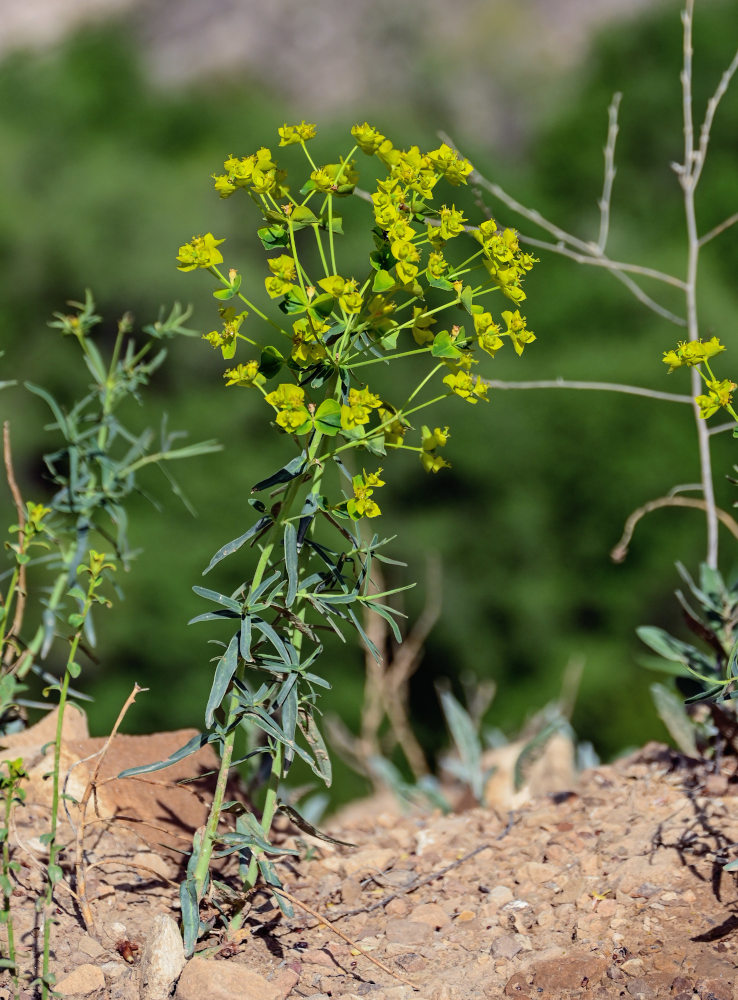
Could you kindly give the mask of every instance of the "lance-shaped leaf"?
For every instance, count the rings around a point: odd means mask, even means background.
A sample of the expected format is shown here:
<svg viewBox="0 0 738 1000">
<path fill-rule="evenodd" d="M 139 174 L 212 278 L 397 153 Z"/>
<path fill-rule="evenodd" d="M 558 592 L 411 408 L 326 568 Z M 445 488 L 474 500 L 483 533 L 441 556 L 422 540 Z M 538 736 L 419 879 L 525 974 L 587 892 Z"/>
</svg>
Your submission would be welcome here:
<svg viewBox="0 0 738 1000">
<path fill-rule="evenodd" d="M 300 712 L 298 722 L 301 731 L 314 756 L 317 767 L 317 772 L 329 788 L 332 782 L 332 766 L 325 742 L 315 722 L 313 712 L 304 707 Z"/>
<path fill-rule="evenodd" d="M 197 595 L 222 606 L 227 609 L 236 612 L 240 615 L 241 609 L 241 604 L 232 598 L 213 590 L 197 586 L 192 588 Z"/>
<path fill-rule="evenodd" d="M 218 662 L 206 709 L 205 720 L 206 727 L 211 728 L 215 711 L 220 707 L 236 670 L 238 662 L 239 634 L 235 633 L 231 639 L 225 652 Z"/>
<path fill-rule="evenodd" d="M 197 752 L 208 743 L 213 741 L 212 735 L 204 733 L 199 733 L 194 736 L 182 747 L 173 753 L 169 757 L 162 761 L 133 767 L 125 770 L 118 775 L 119 779 L 164 769 Z"/>
<path fill-rule="evenodd" d="M 253 718 L 256 726 L 277 740 L 306 762 L 318 777 L 323 777 L 320 767 L 311 756 L 295 741 L 289 739 L 281 728 L 266 712 L 260 705 L 254 705 L 243 713 Z"/>
<path fill-rule="evenodd" d="M 259 618 L 254 617 L 252 623 L 254 628 L 261 632 L 262 634 L 271 644 L 284 663 L 288 664 L 292 664 L 293 660 L 287 647 L 282 639 L 270 624 Z"/>
<path fill-rule="evenodd" d="M 289 608 L 293 603 L 298 589 L 298 563 L 297 530 L 293 522 L 289 520 L 285 525 L 283 538 L 285 565 L 288 582 L 287 592 L 285 598 L 285 605 Z"/>
<path fill-rule="evenodd" d="M 274 474 L 259 482 L 252 487 L 251 492 L 258 492 L 273 486 L 289 482 L 302 474 L 307 464 L 305 452 L 292 460 Z"/>
<path fill-rule="evenodd" d="M 318 839 L 334 845 L 354 848 L 358 845 L 347 842 L 331 837 L 318 829 L 309 822 L 295 809 L 291 806 L 281 801 L 278 804 L 278 810 L 284 813 L 298 829 Z"/>
<path fill-rule="evenodd" d="M 243 534 L 237 538 L 227 543 L 217 551 L 204 571 L 202 575 L 206 575 L 209 571 L 223 559 L 231 555 L 237 551 L 247 542 L 251 539 L 255 538 L 273 524 L 273 518 L 269 515 L 264 515 L 249 529 Z"/>
</svg>

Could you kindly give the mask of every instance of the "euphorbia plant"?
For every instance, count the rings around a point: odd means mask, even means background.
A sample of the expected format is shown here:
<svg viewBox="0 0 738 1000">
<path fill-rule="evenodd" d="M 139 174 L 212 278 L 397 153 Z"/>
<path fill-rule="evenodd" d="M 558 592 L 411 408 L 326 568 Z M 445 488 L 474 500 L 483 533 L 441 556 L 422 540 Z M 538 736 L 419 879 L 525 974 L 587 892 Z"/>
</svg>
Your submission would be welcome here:
<svg viewBox="0 0 738 1000">
<path fill-rule="evenodd" d="M 192 952 L 200 929 L 199 904 L 209 887 L 211 858 L 238 853 L 243 891 L 231 896 L 230 926 L 238 927 L 246 898 L 261 874 L 283 908 L 287 907 L 271 856 L 287 852 L 269 842 L 275 812 L 283 807 L 298 825 L 305 823 L 280 797 L 280 787 L 294 759 L 300 758 L 328 785 L 332 768 L 318 722 L 318 695 L 330 685 L 316 670 L 326 632 L 355 631 L 378 659 L 379 655 L 361 625 L 366 608 L 386 618 L 400 642 L 396 611 L 386 602 L 395 591 L 371 592 L 372 560 L 386 560 L 385 539 L 362 528 L 379 516 L 381 491 L 392 452 L 408 453 L 432 474 L 449 465 L 443 454 L 450 428 L 434 426 L 426 411 L 452 394 L 471 406 L 487 399 L 488 387 L 476 370 L 480 355 L 494 357 L 509 339 L 518 355 L 535 339 L 519 309 L 524 299 L 523 280 L 535 259 L 520 248 L 516 233 L 487 219 L 473 226 L 448 198 L 473 170 L 470 163 L 445 144 L 424 154 L 416 146 L 403 151 L 367 123 L 353 128 L 354 147 L 336 162 L 316 163 L 307 147 L 316 127 L 305 122 L 279 129 L 280 146 L 299 146 L 307 163 L 307 177 L 294 184 L 267 147 L 242 158 L 228 157 L 214 187 L 223 199 L 243 190 L 262 217 L 258 236 L 268 256 L 262 276 L 246 278 L 224 258 L 223 240 L 207 233 L 180 247 L 177 266 L 183 271 L 205 270 L 215 281 L 221 324 L 204 338 L 232 364 L 224 372 L 225 385 L 261 394 L 273 427 L 294 452 L 285 464 L 252 487 L 252 523 L 214 554 L 206 573 L 229 557 L 243 560 L 243 581 L 232 594 L 196 586 L 195 592 L 216 607 L 195 617 L 194 622 L 226 621 L 231 628 L 219 654 L 205 714 L 206 731 L 174 756 L 178 759 L 207 742 L 217 746 L 222 760 L 208 823 L 197 835 L 181 897 L 186 946 Z M 235 735 L 240 727 L 260 736 L 247 755 L 266 755 L 271 765 L 260 821 L 241 804 L 225 802 L 228 772 L 234 764 Z M 339 263 L 338 240 L 343 230 L 340 202 L 353 194 L 368 201 L 367 265 L 358 278 Z M 374 387 L 377 367 L 410 359 L 428 359 L 420 380 L 391 400 Z M 372 193 L 358 189 L 357 151 L 374 158 L 383 175 Z M 261 282 L 277 308 L 269 316 L 255 304 L 252 288 Z M 496 292 L 508 306 L 494 316 L 488 304 Z M 235 831 L 220 827 L 224 810 L 236 814 Z M 254 551 L 254 560 L 242 556 L 246 546 Z"/>
</svg>

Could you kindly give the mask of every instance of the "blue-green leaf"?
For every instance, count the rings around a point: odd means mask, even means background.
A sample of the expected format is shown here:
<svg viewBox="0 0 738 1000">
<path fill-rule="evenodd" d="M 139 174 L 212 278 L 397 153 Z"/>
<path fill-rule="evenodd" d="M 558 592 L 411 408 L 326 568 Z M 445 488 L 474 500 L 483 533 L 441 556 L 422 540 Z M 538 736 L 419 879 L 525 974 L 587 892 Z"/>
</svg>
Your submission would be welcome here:
<svg viewBox="0 0 738 1000">
<path fill-rule="evenodd" d="M 257 492 L 271 487 L 277 485 L 289 482 L 302 474 L 307 463 L 305 453 L 303 453 L 292 460 L 274 474 L 256 484 L 252 487 L 251 492 Z"/>
<path fill-rule="evenodd" d="M 273 521 L 272 515 L 266 515 L 261 517 L 249 530 L 237 538 L 227 543 L 218 550 L 212 558 L 202 575 L 206 575 L 209 571 L 223 559 L 231 555 L 240 549 L 246 542 L 255 537 L 271 525 Z"/>
<path fill-rule="evenodd" d="M 240 614 L 241 610 L 241 603 L 216 591 L 194 585 L 192 589 L 197 595 L 205 599 L 221 605 L 229 610 L 234 611 Z"/>
<path fill-rule="evenodd" d="M 206 708 L 205 723 L 207 729 L 211 727 L 215 711 L 220 707 L 236 670 L 238 662 L 239 634 L 235 633 L 231 639 L 225 652 L 218 663 Z"/>
<path fill-rule="evenodd" d="M 298 589 L 298 564 L 297 531 L 293 522 L 288 520 L 284 528 L 284 549 L 285 565 L 288 581 L 287 593 L 285 599 L 285 605 L 289 608 L 293 603 Z"/>
</svg>

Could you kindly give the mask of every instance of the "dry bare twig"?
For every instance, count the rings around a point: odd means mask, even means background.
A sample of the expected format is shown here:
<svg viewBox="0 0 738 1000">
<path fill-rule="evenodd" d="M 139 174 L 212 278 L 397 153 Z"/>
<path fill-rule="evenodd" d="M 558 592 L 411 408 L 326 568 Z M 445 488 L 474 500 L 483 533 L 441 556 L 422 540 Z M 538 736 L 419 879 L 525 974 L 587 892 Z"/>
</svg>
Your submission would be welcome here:
<svg viewBox="0 0 738 1000">
<path fill-rule="evenodd" d="M 614 153 L 618 127 L 619 95 L 615 95 L 608 111 L 608 133 L 604 153 L 605 162 L 602 195 L 599 202 L 600 220 L 598 242 L 582 240 L 511 197 L 501 186 L 488 180 L 475 170 L 470 176 L 471 182 L 491 194 L 507 208 L 549 234 L 555 242 L 520 235 L 522 242 L 568 257 L 581 264 L 605 268 L 628 287 L 635 297 L 663 318 L 686 328 L 689 342 L 701 338 L 697 310 L 697 280 L 699 253 L 704 245 L 738 222 L 737 212 L 703 235 L 699 236 L 695 208 L 695 192 L 703 171 L 717 108 L 738 70 L 738 50 L 708 101 L 696 146 L 693 116 L 692 82 L 693 78 L 692 39 L 694 0 L 686 0 L 682 14 L 683 42 L 681 81 L 684 142 L 684 163 L 671 164 L 682 186 L 687 237 L 687 249 L 684 279 L 652 268 L 611 260 L 605 253 L 610 217 L 610 204 L 615 171 Z M 687 506 L 705 511 L 707 533 L 706 564 L 716 569 L 718 550 L 718 522 L 722 521 L 733 532 L 734 519 L 716 507 L 709 438 L 724 428 L 709 428 L 694 400 L 702 388 L 699 372 L 691 368 L 691 398 L 697 434 L 703 500 L 664 497 L 638 508 L 626 524 L 626 534 L 646 512 L 666 506 Z M 588 388 L 622 392 L 675 402 L 687 402 L 685 398 L 635 387 L 601 383 L 573 383 L 561 379 L 522 383 L 507 383 L 490 380 L 487 384 L 496 388 Z M 657 281 L 680 290 L 684 295 L 685 315 L 679 316 L 647 295 L 631 275 Z M 628 534 L 613 551 L 623 557 L 627 549 Z M 456 149 L 453 140 L 442 134 L 443 140 Z"/>
</svg>

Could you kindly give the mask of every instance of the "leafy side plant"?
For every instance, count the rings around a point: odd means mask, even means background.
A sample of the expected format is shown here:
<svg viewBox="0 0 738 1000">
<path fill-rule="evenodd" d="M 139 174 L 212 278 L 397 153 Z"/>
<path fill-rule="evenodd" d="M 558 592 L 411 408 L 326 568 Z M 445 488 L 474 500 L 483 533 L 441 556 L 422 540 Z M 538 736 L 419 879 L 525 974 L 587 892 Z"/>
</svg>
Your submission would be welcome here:
<svg viewBox="0 0 738 1000">
<path fill-rule="evenodd" d="M 53 985 L 50 963 L 55 888 L 64 876 L 59 861 L 61 846 L 57 838 L 60 801 L 60 762 L 64 712 L 75 679 L 80 676 L 82 655 L 96 645 L 92 608 L 112 604 L 107 593 L 117 566 L 127 568 L 133 554 L 128 546 L 126 500 L 140 488 L 139 473 L 146 466 L 207 453 L 220 447 L 213 441 L 174 448 L 177 435 L 168 432 L 164 421 L 157 446 L 152 428 L 134 434 L 123 422 L 120 411 L 124 403 L 137 399 L 167 354 L 160 341 L 190 332 L 184 325 L 189 315 L 176 306 L 170 315 L 143 329 L 144 337 L 137 342 L 128 314 L 119 322 L 111 351 L 103 352 L 92 338 L 100 319 L 89 291 L 84 303 L 72 303 L 74 313 L 57 315 L 50 325 L 76 341 L 92 383 L 88 392 L 68 410 L 41 387 L 26 382 L 26 388 L 47 403 L 53 418 L 49 428 L 62 440 L 43 459 L 53 492 L 46 503 L 24 502 L 13 473 L 9 423 L 4 428 L 4 459 L 17 516 L 6 545 L 12 567 L 3 575 L 4 590 L 0 595 L 0 732 L 5 733 L 20 724 L 20 712 L 31 704 L 23 697 L 30 674 L 36 674 L 47 684 L 43 694 L 58 693 L 58 715 L 53 752 L 50 829 L 39 838 L 49 850 L 46 893 L 37 903 L 43 913 L 42 966 L 39 981 L 43 998 Z M 13 863 L 7 854 L 7 827 L 11 808 L 21 800 L 22 761 L 6 762 L 8 774 L 4 779 L 6 814 L 2 878 L 6 921 L 10 932 L 8 879 Z M 60 678 L 47 666 L 59 649 L 63 662 Z M 15 964 L 12 935 L 8 933 L 8 962 Z"/>
<path fill-rule="evenodd" d="M 191 954 L 201 929 L 198 906 L 210 887 L 211 859 L 236 854 L 242 890 L 235 895 L 217 882 L 211 900 L 230 899 L 230 928 L 238 928 L 249 893 L 261 876 L 285 911 L 289 909 L 272 858 L 285 852 L 269 836 L 276 813 L 283 809 L 296 824 L 315 833 L 283 799 L 280 788 L 292 762 L 299 758 L 326 784 L 331 783 L 331 764 L 320 728 L 319 697 L 330 684 L 317 670 L 325 634 L 355 632 L 378 660 L 380 656 L 361 622 L 367 608 L 384 618 L 400 641 L 392 589 L 376 593 L 369 590 L 373 561 L 393 562 L 383 551 L 388 539 L 368 528 L 379 515 L 384 464 L 394 452 L 408 453 L 432 474 L 449 465 L 443 453 L 450 435 L 448 426 L 435 426 L 427 411 L 450 395 L 474 406 L 487 398 L 488 386 L 475 370 L 480 354 L 492 357 L 509 341 L 518 355 L 535 339 L 518 308 L 525 298 L 523 281 L 535 258 L 521 249 L 516 233 L 488 219 L 472 226 L 448 196 L 465 182 L 473 167 L 445 144 L 428 152 L 400 149 L 367 123 L 352 128 L 353 148 L 334 162 L 316 162 L 307 147 L 316 127 L 304 122 L 279 129 L 280 147 L 298 147 L 307 167 L 295 183 L 268 147 L 242 158 L 228 157 L 214 187 L 223 199 L 244 192 L 262 219 L 257 234 L 267 255 L 263 277 L 248 281 L 223 259 L 222 241 L 210 233 L 194 238 L 179 249 L 178 266 L 182 271 L 205 270 L 215 282 L 221 324 L 204 338 L 232 365 L 223 372 L 227 387 L 246 388 L 262 397 L 273 428 L 292 452 L 285 464 L 252 487 L 252 522 L 214 554 L 205 574 L 249 548 L 255 559 L 240 557 L 243 581 L 231 594 L 196 586 L 194 590 L 211 606 L 192 621 L 226 624 L 205 713 L 205 732 L 174 756 L 179 759 L 207 742 L 217 746 L 222 760 L 207 827 L 197 833 L 181 898 L 186 949 Z M 268 776 L 260 820 L 240 803 L 226 801 L 227 774 L 236 761 L 236 733 L 243 728 L 252 738 L 246 754 L 268 760 Z M 367 264 L 358 278 L 341 262 L 342 202 L 353 194 L 368 203 Z M 424 362 L 422 374 L 390 399 L 378 385 L 386 366 Z M 356 158 L 361 151 L 380 175 L 370 192 L 360 189 Z M 277 308 L 267 313 L 257 305 L 257 281 Z M 494 317 L 488 301 L 497 292 L 509 306 Z M 235 830 L 222 825 L 223 813 L 235 816 Z"/>
</svg>

